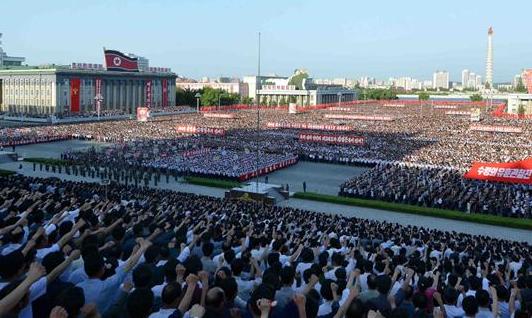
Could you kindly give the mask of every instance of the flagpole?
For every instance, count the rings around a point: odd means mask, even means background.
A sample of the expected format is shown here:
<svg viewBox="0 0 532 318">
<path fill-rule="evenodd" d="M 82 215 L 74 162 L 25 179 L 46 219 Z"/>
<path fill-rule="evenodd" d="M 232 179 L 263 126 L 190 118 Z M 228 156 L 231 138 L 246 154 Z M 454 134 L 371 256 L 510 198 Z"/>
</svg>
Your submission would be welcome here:
<svg viewBox="0 0 532 318">
<path fill-rule="evenodd" d="M 259 171 L 260 149 L 259 141 L 260 133 L 260 102 L 259 98 L 260 98 L 258 93 L 260 89 L 261 80 L 260 75 L 260 69 L 261 63 L 260 65 L 261 42 L 261 34 L 259 31 L 258 36 L 258 70 L 257 74 L 256 95 L 257 114 L 256 141 L 256 179 L 256 191 L 258 194 L 259 186 Z"/>
</svg>

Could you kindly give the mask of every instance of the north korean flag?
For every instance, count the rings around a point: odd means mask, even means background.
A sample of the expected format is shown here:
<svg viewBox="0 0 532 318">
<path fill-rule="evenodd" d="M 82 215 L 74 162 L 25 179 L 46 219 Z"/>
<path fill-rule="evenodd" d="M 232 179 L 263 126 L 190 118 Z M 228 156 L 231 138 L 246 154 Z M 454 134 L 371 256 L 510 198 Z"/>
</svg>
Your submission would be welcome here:
<svg viewBox="0 0 532 318">
<path fill-rule="evenodd" d="M 138 63 L 138 59 L 130 57 L 118 51 L 114 50 L 104 50 L 105 57 L 106 69 L 109 71 L 135 72 L 139 72 Z"/>
</svg>

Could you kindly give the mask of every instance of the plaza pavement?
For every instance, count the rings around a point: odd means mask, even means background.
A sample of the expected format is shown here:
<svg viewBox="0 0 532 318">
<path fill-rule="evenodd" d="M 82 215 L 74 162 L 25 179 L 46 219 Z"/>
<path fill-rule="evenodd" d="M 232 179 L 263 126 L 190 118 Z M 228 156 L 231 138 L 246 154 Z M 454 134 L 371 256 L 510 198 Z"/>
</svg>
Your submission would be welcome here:
<svg viewBox="0 0 532 318">
<path fill-rule="evenodd" d="M 494 237 L 518 241 L 525 241 L 532 245 L 532 231 L 517 229 L 452 220 L 361 207 L 357 207 L 297 199 L 292 199 L 278 203 L 278 205 L 345 216 L 391 222 L 407 225 L 413 225 L 449 231 L 454 231 L 478 235 L 488 235 Z M 304 162 L 301 162 L 294 166 L 269 174 L 268 181 L 272 184 L 290 184 L 290 191 L 302 191 L 302 180 L 307 181 L 307 191 L 319 192 L 327 194 L 337 194 L 337 188 L 344 178 L 353 176 L 361 173 L 366 169 L 339 165 Z M 72 140 L 68 141 L 17 147 L 17 152 L 29 154 L 25 157 L 40 157 L 59 158 L 61 152 L 70 149 L 82 149 L 95 143 L 85 141 Z M 65 180 L 83 182 L 101 182 L 100 178 L 84 177 L 50 172 L 40 171 L 39 164 L 33 172 L 33 164 L 26 162 L 9 162 L 0 164 L 0 169 L 11 170 L 27 176 L 42 177 L 57 177 Z M 170 182 L 163 176 L 157 186 L 151 180 L 149 187 L 185 192 L 217 197 L 223 197 L 226 190 L 189 184 L 177 181 L 170 177 Z M 262 183 L 265 177 L 260 177 Z M 22 163 L 22 169 L 18 168 Z"/>
</svg>

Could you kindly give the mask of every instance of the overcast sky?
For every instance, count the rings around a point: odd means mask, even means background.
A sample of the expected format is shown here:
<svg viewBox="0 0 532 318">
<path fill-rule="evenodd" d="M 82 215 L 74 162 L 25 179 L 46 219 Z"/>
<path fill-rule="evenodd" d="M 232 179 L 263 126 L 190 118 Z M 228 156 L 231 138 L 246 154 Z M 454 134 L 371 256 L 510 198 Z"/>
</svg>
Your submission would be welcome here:
<svg viewBox="0 0 532 318">
<path fill-rule="evenodd" d="M 112 0 L 70 1 L 2 0 L 0 7 L 0 30 L 3 34 L 3 48 L 9 55 L 26 56 L 28 64 L 42 64 L 46 63 L 67 64 L 74 62 L 103 63 L 102 46 L 149 57 L 151 66 L 169 67 L 181 76 L 196 78 L 206 77 L 255 75 L 257 67 L 257 33 L 262 31 L 262 73 L 289 75 L 295 68 L 306 68 L 314 78 L 322 78 L 371 76 L 383 79 L 393 76 L 411 76 L 421 79 L 430 79 L 434 70 L 449 70 L 452 80 L 460 80 L 460 71 L 465 68 L 484 75 L 488 26 L 494 25 L 494 81 L 499 82 L 509 81 L 523 68 L 532 66 L 532 0 L 483 1 L 473 0 L 424 1 L 295 0 L 132 0 L 124 1 Z"/>
</svg>

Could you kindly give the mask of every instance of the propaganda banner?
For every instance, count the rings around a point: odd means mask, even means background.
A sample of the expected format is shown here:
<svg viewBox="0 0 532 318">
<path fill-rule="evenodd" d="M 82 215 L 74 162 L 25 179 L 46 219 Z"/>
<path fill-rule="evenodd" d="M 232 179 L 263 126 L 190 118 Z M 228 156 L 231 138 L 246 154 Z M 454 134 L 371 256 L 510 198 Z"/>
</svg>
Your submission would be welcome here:
<svg viewBox="0 0 532 318">
<path fill-rule="evenodd" d="M 167 79 L 162 79 L 162 107 L 167 107 L 168 105 L 168 83 Z"/>
<path fill-rule="evenodd" d="M 353 115 L 333 114 L 325 114 L 324 117 L 330 119 L 345 119 L 358 120 L 379 121 L 394 121 L 394 118 L 390 116 L 382 116 L 362 115 Z"/>
<path fill-rule="evenodd" d="M 435 109 L 455 109 L 458 107 L 455 105 L 437 105 L 432 107 Z"/>
<path fill-rule="evenodd" d="M 470 111 L 449 111 L 445 112 L 446 115 L 450 115 L 469 116 L 472 114 Z"/>
<path fill-rule="evenodd" d="M 498 182 L 525 184 L 532 184 L 532 157 L 525 160 L 505 163 L 494 163 L 474 162 L 471 168 L 464 176 L 465 178 Z"/>
<path fill-rule="evenodd" d="M 403 104 L 396 104 L 390 103 L 386 103 L 382 105 L 383 107 L 398 108 L 403 108 L 406 106 Z"/>
<path fill-rule="evenodd" d="M 73 112 L 79 112 L 80 110 L 80 78 L 72 78 L 70 81 L 70 91 L 71 103 L 71 107 L 70 111 Z"/>
<path fill-rule="evenodd" d="M 490 132 L 514 133 L 522 133 L 522 129 L 518 127 L 512 126 L 506 126 L 486 125 L 480 125 L 476 124 L 470 126 L 469 130 L 477 131 Z"/>
<path fill-rule="evenodd" d="M 176 128 L 176 132 L 180 133 L 189 134 L 202 134 L 209 135 L 224 136 L 226 132 L 226 130 L 221 128 L 205 127 L 199 127 L 191 125 L 178 125 Z"/>
<path fill-rule="evenodd" d="M 303 133 L 299 133 L 299 140 L 305 142 L 314 142 L 332 144 L 338 144 L 359 145 L 364 145 L 365 142 L 364 137 L 358 136 L 333 135 L 321 134 Z"/>
<path fill-rule="evenodd" d="M 236 118 L 234 114 L 222 113 L 203 113 L 203 117 L 208 118 L 217 118 L 230 119 L 234 119 Z"/>
<path fill-rule="evenodd" d="M 101 78 L 96 78 L 95 81 L 95 96 L 96 108 L 97 114 L 100 114 L 101 108 L 101 103 L 103 99 L 103 97 L 101 94 L 102 88 L 101 83 L 102 85 L 102 81 Z"/>
<path fill-rule="evenodd" d="M 146 102 L 145 106 L 149 108 L 151 108 L 152 104 L 152 80 L 146 80 L 145 85 L 145 102 Z"/>
<path fill-rule="evenodd" d="M 114 50 L 104 50 L 105 60 L 105 65 L 107 70 L 110 71 L 133 72 L 139 72 L 138 63 L 138 59 L 130 57 L 126 55 L 121 52 Z"/>
<path fill-rule="evenodd" d="M 266 127 L 269 128 L 277 128 L 292 129 L 313 130 L 336 131 L 351 131 L 354 129 L 350 126 L 336 125 L 327 125 L 321 124 L 305 123 L 273 122 L 267 122 Z"/>
</svg>

